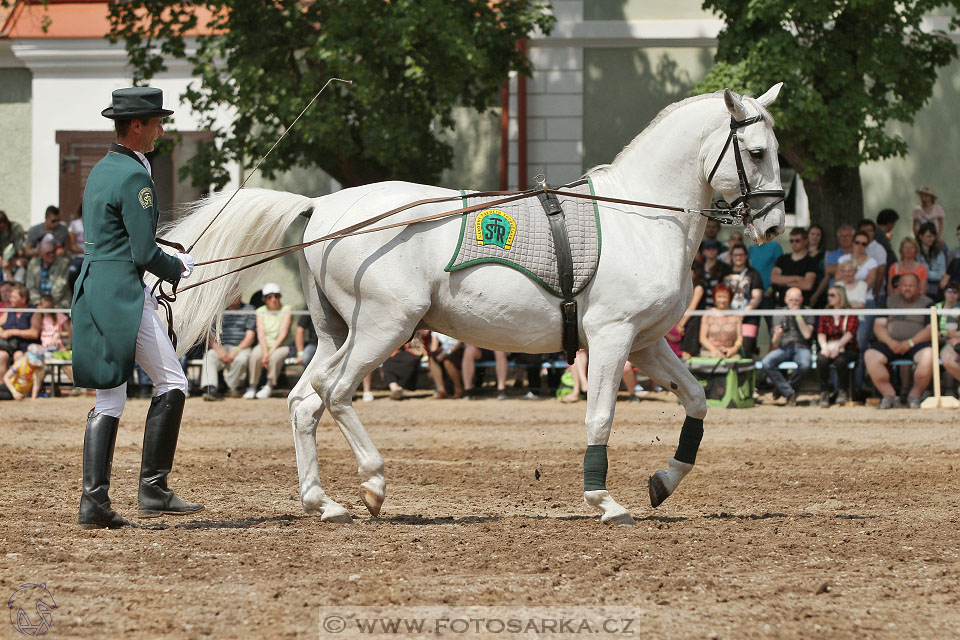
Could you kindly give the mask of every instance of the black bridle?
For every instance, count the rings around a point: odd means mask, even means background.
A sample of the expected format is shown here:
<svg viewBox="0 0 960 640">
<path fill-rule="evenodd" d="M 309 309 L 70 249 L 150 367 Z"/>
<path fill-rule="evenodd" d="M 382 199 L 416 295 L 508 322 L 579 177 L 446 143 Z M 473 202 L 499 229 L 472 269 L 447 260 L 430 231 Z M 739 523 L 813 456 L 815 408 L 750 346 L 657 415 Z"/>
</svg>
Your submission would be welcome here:
<svg viewBox="0 0 960 640">
<path fill-rule="evenodd" d="M 742 159 L 736 130 L 764 120 L 760 114 L 740 121 L 731 115 L 730 132 L 722 150 L 709 174 L 707 181 L 711 183 L 713 178 L 731 143 L 733 148 L 741 195 L 731 203 L 727 204 L 722 201 L 715 203 L 716 208 L 702 210 L 723 216 L 730 216 L 734 224 L 747 224 L 754 220 L 764 217 L 771 209 L 785 200 L 786 194 L 783 189 L 770 190 L 752 189 L 747 178 Z M 772 197 L 777 198 L 766 204 L 759 210 L 755 212 L 750 205 L 751 198 Z"/>
</svg>

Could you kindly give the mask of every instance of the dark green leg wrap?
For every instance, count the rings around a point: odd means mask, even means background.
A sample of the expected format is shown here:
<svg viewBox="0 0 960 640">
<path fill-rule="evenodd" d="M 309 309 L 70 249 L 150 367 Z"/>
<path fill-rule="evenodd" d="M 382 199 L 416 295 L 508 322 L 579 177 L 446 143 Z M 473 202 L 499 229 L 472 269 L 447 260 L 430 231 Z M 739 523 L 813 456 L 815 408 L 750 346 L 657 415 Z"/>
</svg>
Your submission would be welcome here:
<svg viewBox="0 0 960 640">
<path fill-rule="evenodd" d="M 606 490 L 605 482 L 608 468 L 607 453 L 607 445 L 588 445 L 586 451 L 584 458 L 584 491 Z"/>
<path fill-rule="evenodd" d="M 682 463 L 695 464 L 696 456 L 703 434 L 703 420 L 687 416 L 684 421 L 679 439 L 679 443 L 674 458 Z"/>
</svg>

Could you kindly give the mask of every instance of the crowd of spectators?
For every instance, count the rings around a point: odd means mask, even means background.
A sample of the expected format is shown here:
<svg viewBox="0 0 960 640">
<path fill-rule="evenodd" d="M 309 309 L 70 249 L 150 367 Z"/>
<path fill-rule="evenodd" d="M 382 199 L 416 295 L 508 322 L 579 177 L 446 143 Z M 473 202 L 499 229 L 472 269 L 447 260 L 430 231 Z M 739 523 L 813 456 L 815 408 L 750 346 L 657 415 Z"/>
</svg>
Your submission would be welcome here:
<svg viewBox="0 0 960 640">
<path fill-rule="evenodd" d="M 739 230 L 721 241 L 719 223 L 708 220 L 698 256 L 690 268 L 694 295 L 688 310 L 706 311 L 704 316 L 685 316 L 666 338 L 678 357 L 745 358 L 758 360 L 775 398 L 794 406 L 800 385 L 810 370 L 816 367 L 820 407 L 861 399 L 868 378 L 880 397 L 880 408 L 917 407 L 928 390 L 933 365 L 928 315 L 858 315 L 859 310 L 882 308 L 960 308 L 960 225 L 956 230 L 957 247 L 949 248 L 943 237 L 944 212 L 932 187 L 917 189 L 921 202 L 912 213 L 912 235 L 904 238 L 895 250 L 890 241 L 900 216 L 890 208 L 880 211 L 876 220 L 864 219 L 855 227 L 843 223 L 836 230 L 835 245 L 819 225 L 789 230 L 787 253 L 777 241 L 747 247 Z M 79 211 L 69 225 L 63 223 L 58 207 L 49 206 L 42 222 L 25 230 L 0 210 L 0 380 L 0 398 L 36 397 L 39 385 L 31 385 L 46 358 L 70 360 L 71 324 L 67 313 L 18 311 L 25 308 L 68 309 L 83 259 L 83 226 Z M 207 401 L 226 397 L 269 398 L 289 364 L 308 366 L 316 351 L 317 337 L 309 314 L 294 318 L 291 306 L 283 303 L 279 285 L 267 283 L 247 305 L 238 297 L 226 310 L 244 312 L 225 315 L 219 335 L 214 330 L 190 357 L 203 362 L 198 384 Z M 421 332 L 391 355 L 379 374 L 392 399 L 404 398 L 404 390 L 415 388 L 421 367 L 430 377 L 436 399 L 477 397 L 477 385 L 485 374 L 501 400 L 507 393 L 508 354 L 484 350 L 437 333 Z M 587 353 L 583 351 L 561 380 L 562 367 L 548 370 L 540 364 L 560 362 L 562 354 L 515 355 L 518 385 L 526 378 L 528 397 L 539 397 L 559 386 L 558 398 L 575 403 L 588 388 Z M 960 316 L 940 316 L 939 347 L 947 386 L 960 380 Z M 723 315 L 726 309 L 746 311 L 780 308 L 798 312 L 781 316 Z M 628 361 L 622 377 L 632 401 L 643 392 Z M 833 316 L 804 313 L 805 309 L 844 309 L 849 314 Z M 374 400 L 371 375 L 363 382 L 363 401 Z M 893 363 L 913 362 L 913 367 L 890 367 Z M 70 367 L 65 365 L 60 370 L 70 379 Z M 785 362 L 792 363 L 784 373 L 779 366 Z M 492 366 L 477 369 L 480 361 Z"/>
</svg>

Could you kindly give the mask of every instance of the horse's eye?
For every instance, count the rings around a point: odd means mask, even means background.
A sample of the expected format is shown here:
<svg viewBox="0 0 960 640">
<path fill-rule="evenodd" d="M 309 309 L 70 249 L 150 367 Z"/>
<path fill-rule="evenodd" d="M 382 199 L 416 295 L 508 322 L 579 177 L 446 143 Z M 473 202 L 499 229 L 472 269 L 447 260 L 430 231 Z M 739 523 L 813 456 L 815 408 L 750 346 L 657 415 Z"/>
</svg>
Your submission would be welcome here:
<svg viewBox="0 0 960 640">
<path fill-rule="evenodd" d="M 752 158 L 756 160 L 761 160 L 764 156 L 765 153 L 763 149 L 752 149 L 748 151 Z"/>
</svg>

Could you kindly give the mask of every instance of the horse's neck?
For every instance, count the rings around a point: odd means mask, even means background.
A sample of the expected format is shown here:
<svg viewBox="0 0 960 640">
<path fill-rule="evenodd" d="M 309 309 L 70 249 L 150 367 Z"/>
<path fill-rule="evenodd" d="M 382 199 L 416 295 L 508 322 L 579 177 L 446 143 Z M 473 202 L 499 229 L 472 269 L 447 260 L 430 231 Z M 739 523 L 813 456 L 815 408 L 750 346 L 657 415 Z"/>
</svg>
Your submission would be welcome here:
<svg viewBox="0 0 960 640">
<path fill-rule="evenodd" d="M 711 122 L 719 120 L 717 116 L 703 107 L 712 107 L 713 112 L 717 112 L 716 103 L 710 99 L 679 107 L 654 126 L 643 133 L 615 162 L 594 177 L 594 186 L 598 195 L 607 195 L 675 207 L 701 209 L 708 206 L 712 192 L 703 177 L 701 146 L 702 131 L 709 131 Z M 688 262 L 692 260 L 701 241 L 707 219 L 695 213 L 672 213 L 683 228 L 686 240 L 684 252 Z"/>
</svg>

